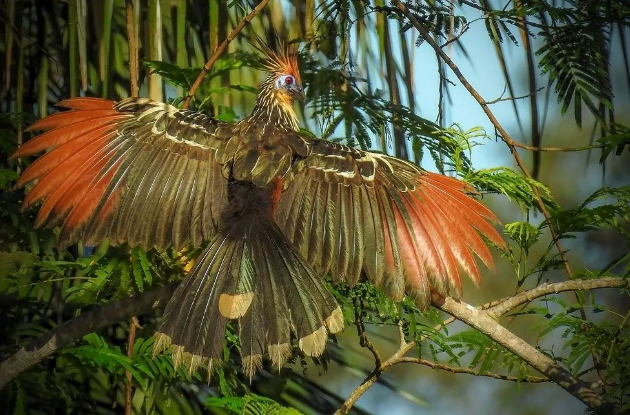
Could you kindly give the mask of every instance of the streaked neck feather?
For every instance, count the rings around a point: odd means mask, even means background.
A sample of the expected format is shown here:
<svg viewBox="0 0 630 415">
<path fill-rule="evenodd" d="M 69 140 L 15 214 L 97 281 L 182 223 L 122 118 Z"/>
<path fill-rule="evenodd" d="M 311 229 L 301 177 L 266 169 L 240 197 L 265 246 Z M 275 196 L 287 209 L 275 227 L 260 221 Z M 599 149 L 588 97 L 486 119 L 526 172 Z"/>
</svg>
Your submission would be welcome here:
<svg viewBox="0 0 630 415">
<path fill-rule="evenodd" d="M 276 91 L 275 84 L 276 76 L 272 74 L 266 78 L 262 85 L 253 110 L 248 120 L 272 125 L 289 130 L 299 130 L 298 121 L 297 117 L 293 108 L 293 99 L 285 93 Z"/>
</svg>

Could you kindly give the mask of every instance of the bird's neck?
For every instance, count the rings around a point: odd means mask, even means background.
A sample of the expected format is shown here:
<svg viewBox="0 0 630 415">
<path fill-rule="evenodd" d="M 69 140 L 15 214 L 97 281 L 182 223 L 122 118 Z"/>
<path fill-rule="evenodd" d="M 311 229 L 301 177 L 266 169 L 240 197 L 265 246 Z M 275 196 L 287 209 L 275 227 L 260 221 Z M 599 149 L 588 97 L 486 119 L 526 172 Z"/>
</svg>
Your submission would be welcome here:
<svg viewBox="0 0 630 415">
<path fill-rule="evenodd" d="M 253 110 L 249 118 L 251 121 L 274 125 L 289 130 L 293 130 L 297 131 L 299 129 L 297 116 L 293 108 L 293 99 L 287 94 L 281 91 L 277 91 L 275 87 L 275 76 L 271 75 L 265 79 L 262 85 Z"/>
</svg>

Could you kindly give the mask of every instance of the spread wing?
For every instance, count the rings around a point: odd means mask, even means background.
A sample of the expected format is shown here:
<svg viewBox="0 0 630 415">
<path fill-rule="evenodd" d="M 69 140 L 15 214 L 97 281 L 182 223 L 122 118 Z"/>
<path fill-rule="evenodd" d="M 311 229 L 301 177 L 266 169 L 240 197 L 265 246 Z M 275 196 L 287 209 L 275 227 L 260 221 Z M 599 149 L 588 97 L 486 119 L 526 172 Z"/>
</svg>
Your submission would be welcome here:
<svg viewBox="0 0 630 415">
<path fill-rule="evenodd" d="M 480 275 L 473 253 L 489 266 L 492 266 L 492 257 L 480 234 L 499 245 L 503 245 L 503 240 L 491 224 L 496 218 L 486 207 L 465 193 L 471 190 L 462 182 L 453 178 L 427 172 L 412 163 L 381 154 L 358 150 L 354 148 L 320 140 L 312 140 L 309 156 L 296 162 L 284 181 L 284 188 L 275 211 L 276 221 L 312 266 L 321 274 L 330 273 L 334 280 L 357 284 L 362 270 L 375 285 L 381 287 L 393 300 L 400 300 L 405 293 L 411 295 L 419 306 L 429 305 L 431 289 L 442 294 L 456 296 L 461 293 L 461 278 L 462 270 L 478 283 Z"/>
<path fill-rule="evenodd" d="M 17 183 L 17 187 L 37 181 L 24 200 L 24 207 L 43 200 L 37 219 L 36 225 L 62 226 L 59 245 L 66 246 L 81 238 L 88 245 L 95 245 L 107 237 L 114 243 L 127 243 L 145 248 L 173 246 L 178 249 L 189 243 L 198 246 L 215 232 L 227 202 L 228 177 L 252 181 L 260 187 L 289 170 L 294 152 L 305 154 L 305 143 L 290 136 L 292 146 L 284 145 L 285 136 L 272 128 L 262 132 L 262 126 L 248 123 L 227 124 L 198 113 L 178 109 L 169 105 L 140 98 L 129 98 L 118 103 L 95 98 L 76 98 L 59 103 L 70 110 L 44 118 L 32 126 L 30 130 L 50 130 L 20 147 L 12 157 L 22 157 L 49 150 L 25 170 Z M 269 152 L 261 152 L 259 144 L 263 137 L 271 142 Z"/>
</svg>

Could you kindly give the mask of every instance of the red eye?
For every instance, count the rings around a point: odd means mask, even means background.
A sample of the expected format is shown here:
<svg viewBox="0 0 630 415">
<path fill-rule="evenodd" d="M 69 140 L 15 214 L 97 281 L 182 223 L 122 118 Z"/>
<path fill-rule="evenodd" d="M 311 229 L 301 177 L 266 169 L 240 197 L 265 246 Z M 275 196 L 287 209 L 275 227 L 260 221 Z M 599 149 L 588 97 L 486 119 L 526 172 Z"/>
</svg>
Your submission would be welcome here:
<svg viewBox="0 0 630 415">
<path fill-rule="evenodd" d="M 285 80 L 285 84 L 288 85 L 289 85 L 293 84 L 294 80 L 293 77 L 289 76 L 287 76 Z"/>
</svg>

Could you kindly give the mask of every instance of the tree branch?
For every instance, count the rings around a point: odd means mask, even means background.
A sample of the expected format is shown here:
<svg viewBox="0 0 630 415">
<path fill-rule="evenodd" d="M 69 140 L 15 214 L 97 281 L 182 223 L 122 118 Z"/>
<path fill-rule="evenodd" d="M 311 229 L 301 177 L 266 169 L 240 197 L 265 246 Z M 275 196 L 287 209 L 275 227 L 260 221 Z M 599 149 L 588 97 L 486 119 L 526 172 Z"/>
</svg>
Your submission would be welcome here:
<svg viewBox="0 0 630 415">
<path fill-rule="evenodd" d="M 187 94 L 182 107 L 187 110 L 193 97 L 196 91 L 197 90 L 206 74 L 212 67 L 221 54 L 229 44 L 257 14 L 259 14 L 270 0 L 262 0 L 232 31 L 227 37 L 216 49 L 208 61 L 204 66 L 193 84 Z"/>
<path fill-rule="evenodd" d="M 349 396 L 335 413 L 335 415 L 341 415 L 345 414 L 353 407 L 356 402 L 378 379 L 385 370 L 393 365 L 393 361 L 403 358 L 405 354 L 415 346 L 415 342 L 406 343 L 403 336 L 401 340 L 401 346 L 397 352 L 379 366 L 378 366 L 368 376 Z"/>
<path fill-rule="evenodd" d="M 532 289 L 522 292 L 510 297 L 492 303 L 490 307 L 484 309 L 491 317 L 496 318 L 507 313 L 520 305 L 526 304 L 540 297 L 561 292 L 574 291 L 580 291 L 604 288 L 613 288 L 626 287 L 630 288 L 630 283 L 619 277 L 605 277 L 607 278 L 592 279 L 586 280 L 582 279 L 578 280 L 571 280 L 555 283 L 546 283 Z"/>
<path fill-rule="evenodd" d="M 20 374 L 64 347 L 87 334 L 104 328 L 131 317 L 147 313 L 171 297 L 177 284 L 170 284 L 156 289 L 84 312 L 77 317 L 63 323 L 20 349 L 13 355 L 0 364 L 0 390 Z"/>
<path fill-rule="evenodd" d="M 505 348 L 517 355 L 531 366 L 576 397 L 593 410 L 601 414 L 614 414 L 613 406 L 592 389 L 590 384 L 580 379 L 575 378 L 572 374 L 524 340 L 502 326 L 486 312 L 463 302 L 458 302 L 448 296 L 440 302 L 435 302 L 433 305 L 462 321 L 486 335 Z"/>
<path fill-rule="evenodd" d="M 518 293 L 513 296 L 492 302 L 476 307 L 463 303 L 457 303 L 449 298 L 450 302 L 457 304 L 457 308 L 451 305 L 447 310 L 440 305 L 446 300 L 435 296 L 433 305 L 453 315 L 434 328 L 436 330 L 457 320 L 469 323 L 465 319 L 470 313 L 469 308 L 482 313 L 486 317 L 483 324 L 491 328 L 499 327 L 510 334 L 509 341 L 518 346 L 516 351 L 504 345 L 507 349 L 518 355 L 535 369 L 548 376 L 549 381 L 553 381 L 572 393 L 580 388 L 585 387 L 594 394 L 587 383 L 575 378 L 568 372 L 557 365 L 549 358 L 500 325 L 495 319 L 521 305 L 546 295 L 560 292 L 589 290 L 604 288 L 616 288 L 628 286 L 629 282 L 617 277 L 607 277 L 593 280 L 570 280 L 562 282 L 542 285 L 533 289 Z M 459 368 L 443 365 L 429 361 L 404 356 L 420 342 L 424 341 L 425 335 L 418 341 L 406 342 L 401 328 L 400 347 L 397 352 L 375 369 L 350 395 L 336 412 L 337 415 L 347 413 L 361 396 L 376 382 L 385 370 L 394 365 L 401 363 L 415 363 L 455 373 L 463 373 L 511 381 L 517 381 L 539 383 L 547 380 L 537 377 L 528 377 L 524 379 L 503 375 L 489 373 L 480 374 L 470 369 Z M 472 323 L 468 324 L 502 344 L 488 332 L 481 329 Z M 607 403 L 603 403 L 602 410 L 610 410 Z M 527 358 L 521 354 L 520 349 L 526 350 Z M 579 393 L 588 395 L 588 391 L 584 390 Z M 563 381 L 566 387 L 559 382 Z M 464 306 L 464 312 L 461 311 Z"/>
</svg>

